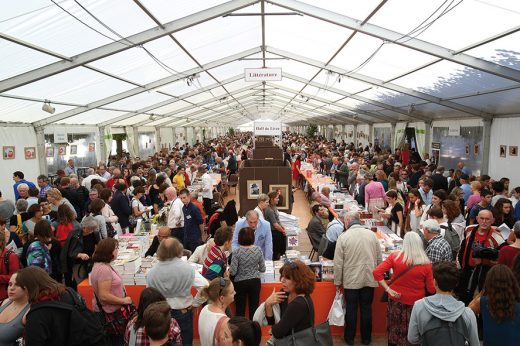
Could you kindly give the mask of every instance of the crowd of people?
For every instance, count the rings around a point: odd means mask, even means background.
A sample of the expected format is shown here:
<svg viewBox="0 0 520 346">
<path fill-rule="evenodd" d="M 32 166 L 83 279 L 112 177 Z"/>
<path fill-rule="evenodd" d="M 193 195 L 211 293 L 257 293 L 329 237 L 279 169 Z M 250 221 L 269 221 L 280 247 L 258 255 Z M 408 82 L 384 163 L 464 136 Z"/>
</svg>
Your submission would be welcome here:
<svg viewBox="0 0 520 346">
<path fill-rule="evenodd" d="M 272 336 L 278 340 L 313 326 L 315 275 L 304 262 L 286 260 L 280 271 L 282 291 L 274 291 L 264 302 L 260 302 L 260 274 L 266 270 L 265 261 L 282 259 L 286 250 L 286 234 L 277 210 L 279 191 L 259 195 L 257 207 L 239 220 L 234 199 L 223 204 L 226 178 L 237 173 L 240 162 L 253 158 L 250 133 L 239 133 L 192 145 L 178 145 L 144 160 L 115 156 L 79 176 L 72 158 L 51 183 L 46 175 L 39 175 L 35 184 L 26 180 L 23 172 L 13 172 L 15 201 L 0 197 L 0 329 L 0 344 L 10 345 L 21 336 L 28 345 L 104 344 L 109 345 L 192 345 L 194 309 L 200 309 L 198 329 L 201 345 L 260 345 L 262 325 L 271 325 Z M 520 188 L 510 189 L 507 177 L 496 181 L 485 175 L 476 176 L 461 162 L 452 171 L 433 164 L 406 146 L 393 152 L 371 145 L 363 146 L 287 133 L 282 140 L 284 159 L 292 168 L 293 187 L 307 190 L 299 171 L 302 160 L 313 164 L 320 173 L 332 176 L 339 190 L 350 193 L 372 217 L 383 220 L 403 239 L 402 248 L 383 260 L 380 244 L 371 230 L 362 226 L 359 212 L 350 211 L 333 218 L 330 187 L 311 193 L 311 220 L 307 228 L 312 245 L 328 240 L 321 254 L 334 262 L 334 283 L 344 296 L 346 306 L 344 336 L 346 344 L 354 344 L 359 310 L 362 344 L 372 343 L 372 305 L 376 286 L 383 286 L 388 298 L 387 326 L 389 344 L 404 345 L 430 342 L 444 322 L 453 323 L 455 335 L 476 346 L 482 337 L 486 345 L 512 345 L 519 336 L 520 266 L 520 203 Z M 131 233 L 150 220 L 162 224 L 144 256 L 157 256 L 158 262 L 147 275 L 147 287 L 141 294 L 137 308 L 124 289 L 122 278 L 110 263 L 118 256 L 117 234 Z M 102 322 L 99 339 L 86 326 L 80 334 L 89 336 L 89 343 L 69 334 L 76 320 L 89 320 L 80 296 L 75 293 L 78 284 L 89 276 L 94 292 L 92 308 Z M 76 314 L 48 303 L 55 301 L 70 303 Z M 222 183 L 215 186 L 209 173 L 220 174 Z M 201 274 L 187 262 L 199 263 L 203 268 Z M 234 318 L 229 306 L 235 304 Z"/>
</svg>

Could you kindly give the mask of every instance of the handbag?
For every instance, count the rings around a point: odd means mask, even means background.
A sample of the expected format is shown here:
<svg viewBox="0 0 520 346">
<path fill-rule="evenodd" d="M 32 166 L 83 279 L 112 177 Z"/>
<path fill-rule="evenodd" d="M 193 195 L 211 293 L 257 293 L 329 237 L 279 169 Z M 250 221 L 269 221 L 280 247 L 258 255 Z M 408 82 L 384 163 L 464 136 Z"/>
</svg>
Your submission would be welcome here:
<svg viewBox="0 0 520 346">
<path fill-rule="evenodd" d="M 94 294 L 96 302 L 100 311 L 99 312 L 98 317 L 102 325 L 106 335 L 113 336 L 121 336 L 125 333 L 127 324 L 133 317 L 137 315 L 137 310 L 134 304 L 125 304 L 121 305 L 120 309 L 110 313 L 105 312 L 101 303 L 94 290 Z M 128 296 L 123 285 L 124 296 Z M 110 266 L 113 271 L 115 270 Z"/>
<path fill-rule="evenodd" d="M 106 225 L 107 235 L 109 238 L 113 238 L 117 233 L 114 228 L 111 222 L 106 222 Z"/>
<path fill-rule="evenodd" d="M 388 285 L 389 286 L 394 283 L 401 277 L 407 272 L 412 269 L 416 265 L 412 265 L 404 270 L 393 278 L 387 283 Z M 382 295 L 380 299 L 381 302 L 388 302 L 389 296 L 388 298 L 388 293 L 386 290 Z"/>
<path fill-rule="evenodd" d="M 305 329 L 297 332 L 291 331 L 291 335 L 278 339 L 274 338 L 270 340 L 272 346 L 299 346 L 303 345 L 308 346 L 332 346 L 333 344 L 328 321 L 326 321 L 316 326 L 314 324 L 314 313 L 311 309 L 306 297 L 304 297 L 306 303 L 310 313 L 311 327 Z"/>
</svg>

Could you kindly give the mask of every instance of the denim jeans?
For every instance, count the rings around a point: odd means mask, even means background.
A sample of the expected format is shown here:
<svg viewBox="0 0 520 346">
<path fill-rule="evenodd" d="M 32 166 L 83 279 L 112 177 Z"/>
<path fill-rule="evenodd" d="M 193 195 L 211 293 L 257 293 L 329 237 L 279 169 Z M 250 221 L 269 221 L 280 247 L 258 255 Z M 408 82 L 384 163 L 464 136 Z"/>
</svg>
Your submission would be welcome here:
<svg viewBox="0 0 520 346">
<path fill-rule="evenodd" d="M 192 346 L 193 336 L 193 316 L 192 309 L 183 314 L 180 310 L 176 310 L 172 309 L 171 312 L 171 316 L 176 320 L 179 325 L 181 329 L 181 334 L 183 345 L 188 346 Z"/>
<path fill-rule="evenodd" d="M 374 294 L 374 287 L 364 287 L 360 289 L 344 289 L 344 296 L 346 307 L 344 338 L 348 344 L 353 344 L 356 332 L 358 306 L 360 311 L 361 329 L 360 327 L 362 343 L 367 343 L 371 341 L 372 321 L 372 305 Z"/>
</svg>

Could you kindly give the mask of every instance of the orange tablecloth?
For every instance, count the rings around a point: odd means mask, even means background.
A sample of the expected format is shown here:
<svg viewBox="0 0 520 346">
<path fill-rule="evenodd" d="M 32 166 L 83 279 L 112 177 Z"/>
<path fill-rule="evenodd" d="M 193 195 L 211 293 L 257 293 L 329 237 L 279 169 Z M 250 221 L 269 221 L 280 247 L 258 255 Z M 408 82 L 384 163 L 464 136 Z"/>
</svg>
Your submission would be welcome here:
<svg viewBox="0 0 520 346">
<path fill-rule="evenodd" d="M 314 302 L 315 314 L 315 323 L 318 324 L 326 320 L 336 292 L 333 282 L 317 282 L 315 289 L 311 296 Z M 373 326 L 372 330 L 374 335 L 386 335 L 386 304 L 378 301 L 383 292 L 383 288 L 379 287 L 375 290 L 373 306 L 372 308 L 373 314 Z M 92 308 L 93 291 L 87 280 L 85 280 L 78 285 L 78 291 L 85 299 L 88 307 Z M 272 292 L 274 287 L 278 291 L 281 287 L 281 283 L 264 283 L 261 288 L 260 295 L 260 302 L 265 301 Z M 134 285 L 130 286 L 125 286 L 127 293 L 133 300 L 137 307 L 139 301 L 140 292 L 146 287 L 142 285 Z M 194 313 L 194 337 L 198 339 L 198 322 L 199 308 Z M 331 334 L 335 336 L 339 336 L 343 335 L 343 327 L 331 326 Z M 262 327 L 262 333 L 263 337 L 269 337 L 269 333 L 270 327 Z M 195 294 L 195 289 L 192 289 L 192 293 Z M 359 320 L 358 322 L 358 332 L 359 330 Z"/>
</svg>

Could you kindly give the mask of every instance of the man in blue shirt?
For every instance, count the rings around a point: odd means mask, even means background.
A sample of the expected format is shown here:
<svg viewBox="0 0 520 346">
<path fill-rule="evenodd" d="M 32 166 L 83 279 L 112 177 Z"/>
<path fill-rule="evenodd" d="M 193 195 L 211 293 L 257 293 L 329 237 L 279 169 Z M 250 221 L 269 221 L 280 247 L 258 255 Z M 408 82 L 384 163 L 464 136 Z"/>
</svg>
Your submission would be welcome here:
<svg viewBox="0 0 520 346">
<path fill-rule="evenodd" d="M 426 179 L 424 182 L 423 186 L 419 188 L 419 191 L 423 200 L 426 206 L 432 203 L 433 192 L 432 189 L 433 185 L 433 181 L 430 179 Z"/>
<path fill-rule="evenodd" d="M 15 171 L 13 174 L 13 181 L 14 179 L 15 183 L 13 186 L 15 198 L 17 201 L 20 197 L 17 187 L 21 184 L 23 183 L 27 184 L 29 188 L 36 188 L 35 184 L 24 179 L 24 173 L 20 171 Z"/>
<path fill-rule="evenodd" d="M 462 173 L 460 177 L 460 182 L 461 186 L 460 186 L 464 193 L 464 198 L 465 204 L 469 198 L 471 194 L 471 187 L 469 183 L 469 177 L 467 174 L 463 173 Z"/>
<path fill-rule="evenodd" d="M 233 250 L 239 247 L 238 240 L 238 234 L 241 228 L 249 227 L 255 230 L 255 240 L 254 245 L 258 246 L 262 251 L 265 260 L 272 260 L 273 254 L 272 237 L 270 224 L 263 219 L 259 219 L 259 216 L 257 212 L 253 210 L 249 210 L 246 214 L 245 217 L 238 220 L 235 225 L 235 231 L 233 232 L 232 247 Z"/>
<path fill-rule="evenodd" d="M 198 246 L 202 243 L 201 236 L 204 230 L 204 225 L 201 213 L 198 207 L 191 202 L 190 192 L 186 189 L 182 189 L 179 193 L 179 196 L 184 205 L 182 209 L 184 216 L 184 248 L 194 252 L 197 246 Z"/>
</svg>

